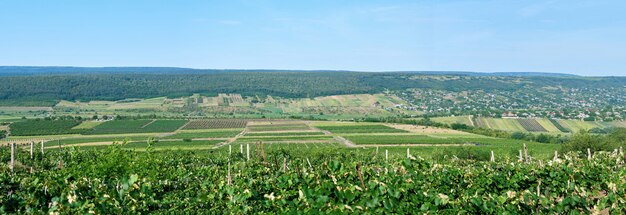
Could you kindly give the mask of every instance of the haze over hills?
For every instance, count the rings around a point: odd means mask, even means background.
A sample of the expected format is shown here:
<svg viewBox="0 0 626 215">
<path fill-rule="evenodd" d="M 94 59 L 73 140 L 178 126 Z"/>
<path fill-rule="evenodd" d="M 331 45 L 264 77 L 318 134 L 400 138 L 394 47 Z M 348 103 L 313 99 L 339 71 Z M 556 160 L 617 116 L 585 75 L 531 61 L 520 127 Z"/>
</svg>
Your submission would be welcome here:
<svg viewBox="0 0 626 215">
<path fill-rule="evenodd" d="M 82 67 L 60 66 L 0 66 L 0 75 L 5 76 L 42 75 L 40 74 L 77 74 L 100 73 L 143 73 L 166 74 L 204 74 L 228 72 L 371 72 L 369 71 L 330 70 L 292 70 L 270 69 L 204 69 L 173 67 Z M 558 77 L 573 77 L 578 75 L 563 73 L 537 72 L 483 72 L 461 71 L 375 71 L 380 72 L 405 73 L 431 75 L 456 75 L 479 76 L 535 76 Z"/>
</svg>

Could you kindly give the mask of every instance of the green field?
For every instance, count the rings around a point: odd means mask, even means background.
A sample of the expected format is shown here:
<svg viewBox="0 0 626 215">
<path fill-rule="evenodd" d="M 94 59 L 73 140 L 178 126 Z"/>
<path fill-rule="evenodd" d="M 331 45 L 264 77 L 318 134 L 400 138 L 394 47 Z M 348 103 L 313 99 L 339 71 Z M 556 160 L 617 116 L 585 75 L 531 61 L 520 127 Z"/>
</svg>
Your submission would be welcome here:
<svg viewBox="0 0 626 215">
<path fill-rule="evenodd" d="M 557 120 L 559 124 L 560 124 L 567 129 L 571 130 L 569 131 L 577 132 L 581 130 L 588 130 L 596 127 L 600 127 L 600 128 L 604 127 L 603 125 L 597 122 L 592 122 L 576 120 Z"/>
<path fill-rule="evenodd" d="M 181 129 L 185 130 L 206 129 L 214 129 L 235 128 L 245 128 L 247 123 L 247 121 L 246 120 L 234 119 L 205 119 L 201 120 L 192 120 Z"/>
<path fill-rule="evenodd" d="M 506 139 L 501 139 L 485 137 L 453 137 L 447 138 L 435 137 L 424 135 L 360 135 L 358 136 L 344 136 L 349 140 L 356 144 L 366 144 L 370 145 L 377 144 L 505 144 L 519 141 L 510 140 Z"/>
<path fill-rule="evenodd" d="M 114 134 L 137 133 L 149 133 L 168 132 L 172 132 L 176 130 L 185 124 L 187 120 L 123 120 L 112 120 L 101 124 L 95 127 L 90 131 L 84 133 L 87 134 Z"/>
<path fill-rule="evenodd" d="M 225 141 L 221 140 L 196 140 L 192 141 L 160 141 L 152 143 L 152 149 L 155 150 L 204 150 L 213 148 L 217 144 Z M 141 141 L 139 142 L 129 142 L 126 144 L 122 144 L 120 148 L 127 149 L 131 149 L 141 151 L 147 150 L 148 145 L 146 141 Z M 111 144 L 105 144 L 101 145 L 76 146 L 74 146 L 81 149 L 94 150 L 103 150 L 108 148 Z M 52 148 L 52 150 L 59 150 L 59 148 Z"/>
<path fill-rule="evenodd" d="M 460 124 L 471 125 L 471 123 L 469 119 L 469 116 L 454 116 L 450 117 L 439 117 L 431 118 L 433 121 L 446 124 L 451 124 L 456 123 Z"/>
<path fill-rule="evenodd" d="M 551 119 L 541 118 L 537 118 L 539 119 L 535 119 L 547 132 L 552 133 L 559 133 L 562 131 L 554 125 L 550 120 Z"/>
<path fill-rule="evenodd" d="M 321 126 L 315 126 L 320 129 L 335 133 L 390 133 L 408 133 L 408 131 L 392 128 L 391 127 L 379 124 L 365 124 L 363 125 L 354 124 L 350 125 L 343 125 Z"/>
<path fill-rule="evenodd" d="M 192 132 L 182 131 L 177 133 L 173 135 L 162 137 L 165 139 L 183 139 L 206 138 L 227 138 L 234 137 L 240 133 L 241 133 L 242 129 L 221 129 L 219 130 L 205 130 L 199 131 L 195 130 Z"/>
<path fill-rule="evenodd" d="M 103 121 L 83 121 L 83 122 L 76 126 L 71 129 L 92 129 L 97 126 L 105 122 Z"/>
<path fill-rule="evenodd" d="M 152 136 L 128 136 L 106 137 L 92 137 L 86 136 L 82 138 L 71 138 L 55 140 L 49 141 L 44 144 L 47 146 L 70 145 L 76 144 L 87 143 L 113 142 L 134 141 L 144 141 L 151 137 Z"/>
<path fill-rule="evenodd" d="M 318 135 L 311 135 L 309 136 L 287 136 L 265 137 L 247 137 L 245 136 L 236 140 L 239 142 L 246 142 L 265 141 L 295 141 L 293 142 L 301 141 L 322 140 L 332 140 L 333 138 L 332 136 Z"/>
<path fill-rule="evenodd" d="M 307 125 L 303 123 L 277 123 L 275 124 L 251 125 L 248 125 L 248 130 L 252 132 L 277 131 L 293 131 L 306 130 L 310 130 L 311 128 Z"/>
<path fill-rule="evenodd" d="M 324 133 L 322 132 L 318 132 L 312 131 L 310 132 L 275 132 L 255 133 L 248 133 L 245 135 L 246 137 L 259 136 L 299 136 L 318 135 L 324 135 Z"/>
<path fill-rule="evenodd" d="M 46 135 L 69 134 L 74 134 L 82 132 L 84 130 L 75 129 L 71 129 L 80 124 L 80 121 L 72 120 L 20 120 L 22 121 L 15 122 L 10 125 L 11 135 L 16 136 L 25 136 Z"/>
<path fill-rule="evenodd" d="M 514 132 L 527 132 L 527 130 L 515 119 L 489 118 L 482 117 L 477 119 L 478 120 L 479 120 L 488 128 L 507 131 Z"/>
</svg>

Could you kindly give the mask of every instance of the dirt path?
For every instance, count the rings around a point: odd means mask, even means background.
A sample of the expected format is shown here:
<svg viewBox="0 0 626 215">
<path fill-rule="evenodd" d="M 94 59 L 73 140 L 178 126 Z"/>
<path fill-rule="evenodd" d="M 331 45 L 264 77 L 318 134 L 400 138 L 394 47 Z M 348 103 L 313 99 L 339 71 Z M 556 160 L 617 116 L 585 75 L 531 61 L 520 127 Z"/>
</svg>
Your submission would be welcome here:
<svg viewBox="0 0 626 215">
<path fill-rule="evenodd" d="M 468 115 L 468 119 L 470 123 L 470 124 L 472 127 L 476 127 L 472 119 L 472 116 L 470 115 Z"/>
<path fill-rule="evenodd" d="M 243 136 L 247 133 L 247 129 L 245 129 L 240 133 L 235 136 L 235 137 L 227 139 L 225 142 L 220 143 L 216 144 L 214 148 L 218 148 L 223 146 L 226 145 L 230 144 L 235 141 L 239 138 Z"/>
<path fill-rule="evenodd" d="M 155 122 L 157 120 L 152 120 L 152 121 L 140 127 L 143 128 L 144 128 L 149 125 Z"/>
<path fill-rule="evenodd" d="M 311 128 L 311 130 L 319 132 L 323 132 L 326 135 L 328 135 L 333 134 L 331 132 L 319 129 L 319 128 L 312 126 L 311 126 L 309 121 L 306 121 L 305 124 Z"/>
<path fill-rule="evenodd" d="M 188 120 L 184 125 L 180 127 L 175 131 L 172 133 L 177 133 L 178 132 L 184 128 L 189 124 L 193 121 L 192 120 Z"/>
<path fill-rule="evenodd" d="M 348 140 L 343 137 L 339 136 L 335 136 L 334 139 L 340 143 L 344 144 L 347 147 L 351 148 L 358 147 L 357 145 L 352 142 Z"/>
</svg>

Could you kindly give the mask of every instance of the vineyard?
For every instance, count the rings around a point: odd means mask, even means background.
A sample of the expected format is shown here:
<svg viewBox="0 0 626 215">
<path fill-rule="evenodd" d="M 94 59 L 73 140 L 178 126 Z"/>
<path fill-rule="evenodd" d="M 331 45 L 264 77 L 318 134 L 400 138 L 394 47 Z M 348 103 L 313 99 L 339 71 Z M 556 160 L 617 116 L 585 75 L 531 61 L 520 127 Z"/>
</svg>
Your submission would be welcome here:
<svg viewBox="0 0 626 215">
<path fill-rule="evenodd" d="M 214 129 L 206 131 L 196 132 L 198 130 L 192 130 L 195 132 L 180 132 L 173 135 L 164 137 L 164 138 L 169 139 L 184 139 L 205 138 L 227 138 L 234 137 L 238 134 L 241 133 L 242 129 L 230 129 L 226 130 L 220 129 Z"/>
<path fill-rule="evenodd" d="M 11 131 L 11 135 L 16 136 L 24 136 L 45 135 L 68 134 L 73 134 L 82 132 L 85 129 L 71 129 L 75 126 L 79 125 L 82 122 L 73 120 L 24 120 L 22 121 L 15 122 L 10 125 Z"/>
<path fill-rule="evenodd" d="M 408 131 L 393 128 L 383 125 L 326 125 L 324 126 L 315 126 L 319 129 L 329 131 L 333 133 L 408 133 Z"/>
<path fill-rule="evenodd" d="M 550 123 L 551 121 L 557 129 L 558 128 L 561 132 L 569 133 L 570 131 L 570 130 L 562 126 L 559 122 L 554 119 L 550 119 Z"/>
<path fill-rule="evenodd" d="M 506 213 L 535 214 L 551 213 L 566 214 L 622 214 L 626 209 L 623 204 L 626 200 L 626 175 L 622 153 L 597 153 L 592 155 L 566 154 L 547 160 L 519 161 L 516 157 L 497 156 L 495 162 L 459 160 L 451 158 L 435 162 L 411 155 L 388 157 L 386 153 L 360 149 L 348 150 L 331 146 L 314 148 L 304 151 L 299 147 L 286 147 L 282 144 L 260 145 L 250 144 L 251 151 L 249 155 L 236 144 L 232 151 L 225 147 L 210 151 L 155 151 L 141 152 L 126 149 L 133 145 L 109 145 L 101 150 L 77 150 L 70 148 L 35 153 L 31 160 L 28 150 L 16 149 L 16 166 L 11 170 L 9 148 L 1 147 L 0 153 L 0 213 L 122 214 L 179 212 L 212 214 L 281 213 L 385 213 L 502 214 Z"/>
<path fill-rule="evenodd" d="M 83 134 L 114 134 L 137 133 L 147 133 L 168 132 L 172 132 L 176 130 L 185 124 L 188 120 L 112 120 L 101 124 L 94 127 L 93 129 Z"/>
<path fill-rule="evenodd" d="M 307 125 L 305 123 L 296 121 L 292 122 L 286 121 L 282 121 L 284 122 L 274 122 L 270 123 L 266 122 L 258 122 L 254 124 L 248 125 L 248 130 L 252 132 L 260 132 L 281 131 L 300 131 L 311 130 L 311 128 Z"/>
<path fill-rule="evenodd" d="M 516 120 L 521 124 L 523 128 L 530 132 L 547 132 L 547 130 L 540 124 L 534 119 L 520 118 Z"/>
<path fill-rule="evenodd" d="M 235 119 L 205 119 L 201 120 L 193 120 L 191 121 L 181 129 L 185 130 L 206 129 L 212 129 L 235 128 L 245 128 L 247 123 L 249 123 L 245 120 Z"/>
</svg>

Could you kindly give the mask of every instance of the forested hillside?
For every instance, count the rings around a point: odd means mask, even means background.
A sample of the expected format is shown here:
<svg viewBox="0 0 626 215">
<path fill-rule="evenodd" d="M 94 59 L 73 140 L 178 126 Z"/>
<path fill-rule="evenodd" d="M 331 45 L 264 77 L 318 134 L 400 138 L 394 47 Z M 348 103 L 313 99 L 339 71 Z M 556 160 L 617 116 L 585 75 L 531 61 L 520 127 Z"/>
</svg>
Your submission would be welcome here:
<svg viewBox="0 0 626 215">
<path fill-rule="evenodd" d="M 537 88 L 550 86 L 603 88 L 612 87 L 622 87 L 626 85 L 626 78 L 620 77 L 603 78 L 518 76 L 477 76 L 455 75 L 428 75 L 398 72 L 394 73 L 373 73 L 337 71 L 333 72 L 308 72 L 304 71 L 294 72 L 252 72 L 246 71 L 201 73 L 180 71 L 176 72 L 162 73 L 121 72 L 74 74 L 61 74 L 13 75 L 0 76 L 0 105 L 51 105 L 60 100 L 117 100 L 129 98 L 145 98 L 163 96 L 173 97 L 190 95 L 194 93 L 208 94 L 223 93 L 238 93 L 244 95 L 270 95 L 290 98 L 363 93 L 377 93 L 387 90 L 401 90 L 411 88 L 435 89 L 452 91 L 475 90 L 479 89 L 487 91 L 510 91 L 528 88 Z"/>
</svg>

